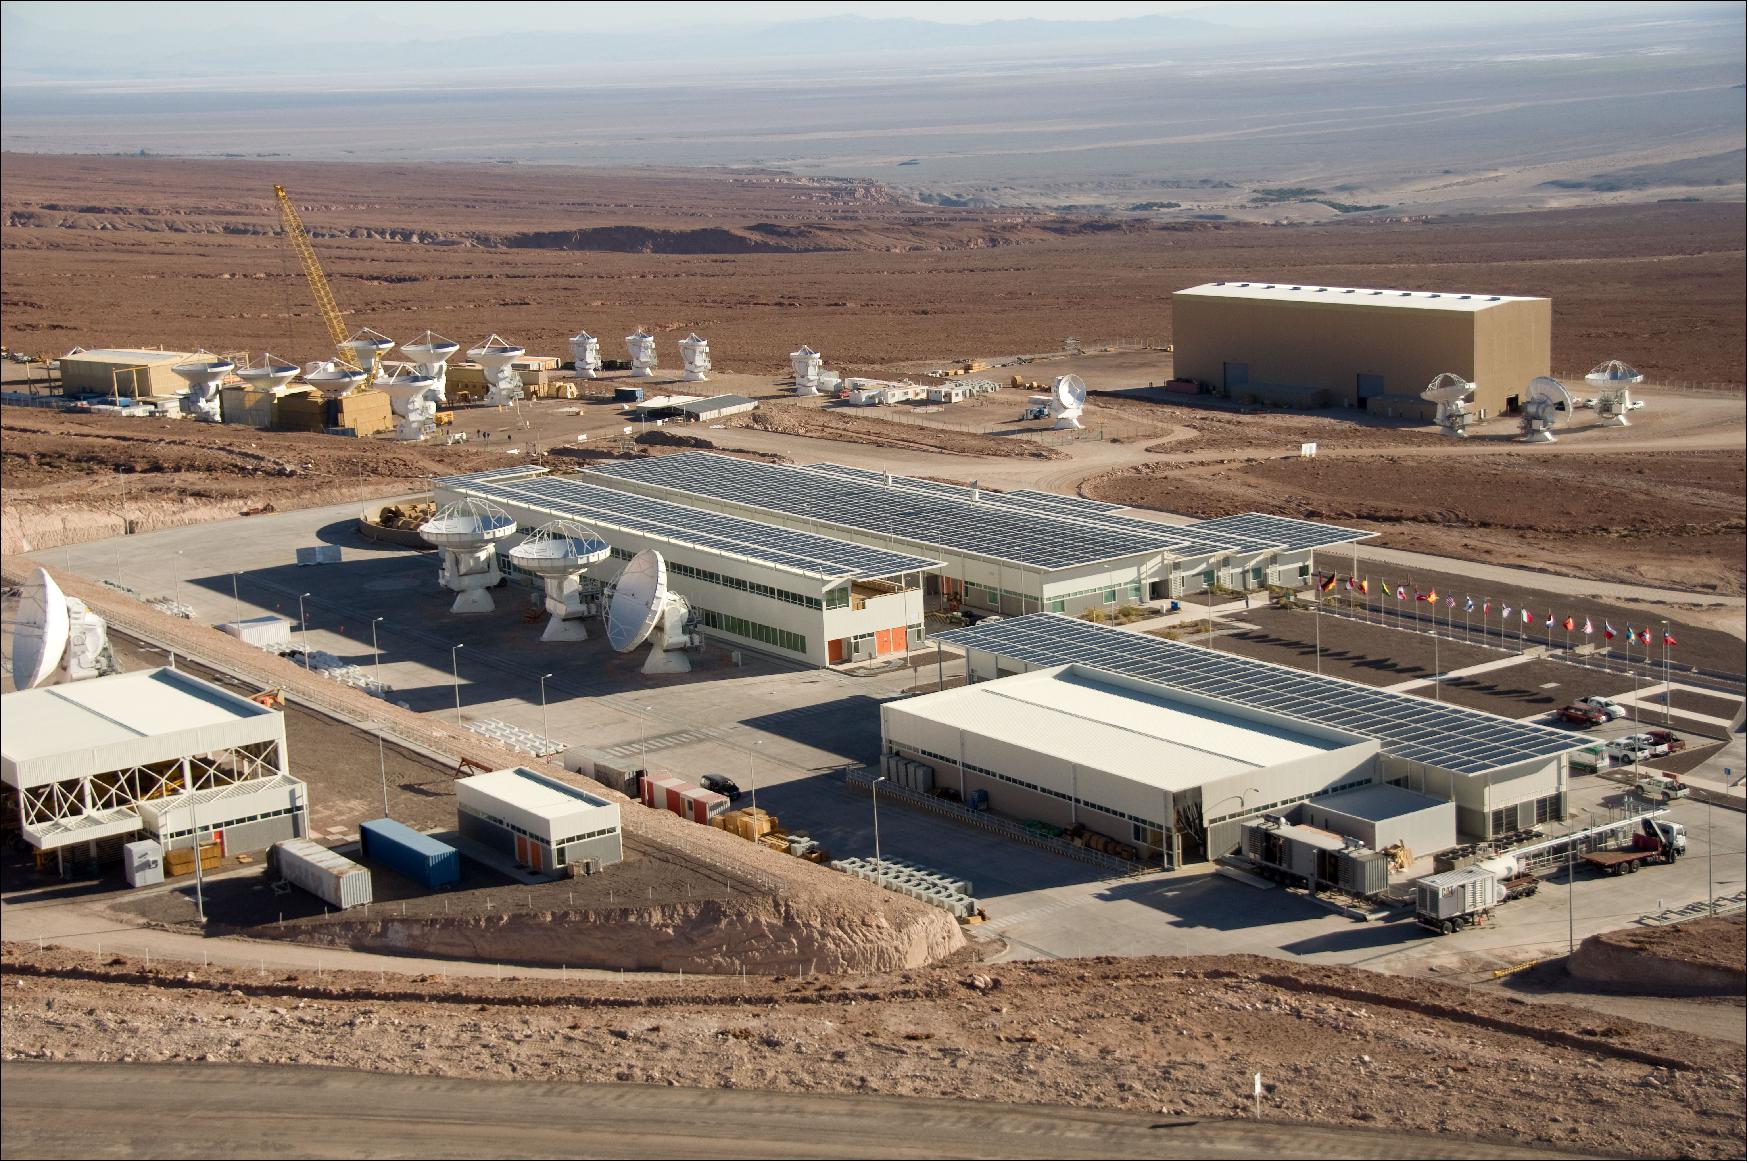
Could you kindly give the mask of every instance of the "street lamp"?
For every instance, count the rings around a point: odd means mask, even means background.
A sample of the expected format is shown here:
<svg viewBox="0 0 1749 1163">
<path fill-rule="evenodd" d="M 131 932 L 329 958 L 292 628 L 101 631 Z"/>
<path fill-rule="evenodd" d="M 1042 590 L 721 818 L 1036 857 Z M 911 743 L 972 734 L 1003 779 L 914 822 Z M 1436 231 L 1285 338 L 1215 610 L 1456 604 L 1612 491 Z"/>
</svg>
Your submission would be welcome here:
<svg viewBox="0 0 1749 1163">
<path fill-rule="evenodd" d="M 753 762 L 754 748 L 759 747 L 762 741 L 755 739 L 746 751 L 746 774 L 751 798 L 751 807 L 756 822 L 758 818 L 756 783 L 754 783 L 754 766 Z M 755 823 L 755 829 L 759 826 Z"/>
<path fill-rule="evenodd" d="M 545 680 L 554 676 L 550 672 L 540 676 L 540 694 L 542 718 L 542 734 L 544 739 L 550 740 L 550 735 L 548 729 L 547 704 L 545 685 Z"/>
<path fill-rule="evenodd" d="M 878 818 L 878 783 L 886 782 L 887 776 L 878 776 L 871 785 L 871 806 L 873 811 L 874 845 L 877 874 L 884 875 L 884 866 L 881 859 L 880 848 Z"/>
<path fill-rule="evenodd" d="M 301 634 L 303 641 L 304 662 L 306 670 L 310 669 L 310 656 L 307 629 L 307 620 L 305 614 L 304 600 L 312 595 L 307 592 L 299 595 L 299 616 Z"/>
<path fill-rule="evenodd" d="M 176 575 L 173 580 L 173 601 L 175 605 L 180 606 L 180 587 L 182 583 L 182 578 L 184 551 L 180 549 L 176 551 L 179 559 L 176 570 Z"/>
<path fill-rule="evenodd" d="M 236 617 L 236 621 L 240 624 L 243 620 L 238 583 L 238 571 L 232 571 L 231 574 L 233 582 L 233 593 Z"/>
<path fill-rule="evenodd" d="M 380 685 L 381 681 L 380 666 L 380 651 L 377 634 L 377 624 L 384 620 L 384 616 L 379 616 L 372 619 L 371 626 L 374 664 L 373 665 L 375 681 Z"/>
<path fill-rule="evenodd" d="M 639 752 L 641 770 L 648 774 L 647 755 L 647 748 L 649 717 L 653 712 L 653 707 L 641 707 L 640 722 L 640 747 Z"/>
<path fill-rule="evenodd" d="M 459 688 L 459 667 L 457 661 L 457 652 L 466 644 L 455 644 L 452 648 L 452 679 L 454 692 L 456 721 L 459 727 L 461 723 L 461 708 Z"/>
<path fill-rule="evenodd" d="M 379 771 L 381 780 L 384 812 L 384 818 L 390 818 L 390 813 L 386 777 L 386 761 L 381 724 L 379 723 L 376 731 L 379 748 Z"/>
<path fill-rule="evenodd" d="M 189 814 L 194 850 L 195 879 L 197 902 L 197 913 L 199 921 L 203 927 L 208 920 L 204 910 L 204 893 L 201 844 L 192 786 L 188 791 L 189 801 Z"/>
</svg>

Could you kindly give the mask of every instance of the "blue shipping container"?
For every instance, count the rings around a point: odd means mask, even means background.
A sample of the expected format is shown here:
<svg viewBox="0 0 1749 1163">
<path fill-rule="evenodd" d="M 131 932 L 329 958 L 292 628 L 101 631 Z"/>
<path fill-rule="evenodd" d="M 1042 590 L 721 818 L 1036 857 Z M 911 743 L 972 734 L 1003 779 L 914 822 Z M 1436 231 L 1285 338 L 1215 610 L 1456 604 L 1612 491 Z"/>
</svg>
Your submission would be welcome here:
<svg viewBox="0 0 1749 1163">
<path fill-rule="evenodd" d="M 382 818 L 360 824 L 360 838 L 363 854 L 432 890 L 459 883 L 460 878 L 460 856 L 457 850 L 392 819 Z"/>
<path fill-rule="evenodd" d="M 619 387 L 615 389 L 614 400 L 618 403 L 642 403 L 645 397 L 642 387 Z"/>
</svg>

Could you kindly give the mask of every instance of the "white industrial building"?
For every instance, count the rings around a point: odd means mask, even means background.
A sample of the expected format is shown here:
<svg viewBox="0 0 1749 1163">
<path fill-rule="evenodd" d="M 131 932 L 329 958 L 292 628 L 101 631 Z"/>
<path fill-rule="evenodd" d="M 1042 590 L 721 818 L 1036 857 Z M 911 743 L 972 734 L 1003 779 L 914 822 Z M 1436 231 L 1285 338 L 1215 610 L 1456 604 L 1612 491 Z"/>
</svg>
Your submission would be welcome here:
<svg viewBox="0 0 1749 1163">
<path fill-rule="evenodd" d="M 1029 490 L 999 492 L 836 465 L 781 466 L 698 452 L 598 464 L 584 476 L 617 489 L 934 560 L 926 579 L 927 592 L 945 605 L 1008 615 L 1041 611 L 1080 614 L 1088 608 L 1162 600 L 1219 587 L 1248 591 L 1270 585 L 1298 587 L 1311 575 L 1313 552 L 1371 537 L 1369 532 L 1253 512 L 1178 526 L 1148 519 L 1114 504 Z"/>
<path fill-rule="evenodd" d="M 1431 854 L 1452 847 L 1457 841 L 1456 804 L 1390 784 L 1377 784 L 1311 800 L 1300 806 L 1296 814 L 1300 823 L 1358 841 L 1376 852 L 1400 843 L 1414 856 Z"/>
<path fill-rule="evenodd" d="M 1278 713 L 1241 707 L 1153 682 L 1077 665 L 1046 668 L 882 705 L 884 750 L 934 766 L 936 785 L 957 789 L 962 801 L 981 788 L 997 812 L 1065 827 L 1076 825 L 1161 853 L 1161 821 L 1173 821 L 1167 847 L 1172 865 L 1206 859 L 1205 818 L 1256 811 L 1372 784 L 1379 778 L 1378 740 Z"/>
<path fill-rule="evenodd" d="M 1565 817 L 1568 756 L 1590 743 L 1585 737 L 1474 710 L 1056 614 L 1045 613 L 987 622 L 937 635 L 937 641 L 965 648 L 968 683 L 977 684 L 1009 675 L 1073 665 L 1159 684 L 1175 699 L 1198 695 L 1241 717 L 1264 711 L 1320 728 L 1371 738 L 1378 743 L 1378 781 L 1453 803 L 1458 833 L 1483 840 Z M 1237 842 L 1237 821 L 1311 798 L 1314 790 L 1277 798 L 1289 785 L 1250 781 L 1259 791 L 1225 802 L 1206 801 L 1200 821 L 1177 820 L 1179 831 L 1206 831 L 1211 855 L 1229 852 Z M 1023 725 L 1017 725 L 1010 741 L 1019 749 L 1030 745 Z M 1164 818 L 1158 807 L 1147 822 L 1156 828 Z M 1380 835 L 1386 845 L 1399 837 Z"/>
<path fill-rule="evenodd" d="M 551 519 L 563 519 L 585 525 L 610 545 L 612 556 L 585 575 L 596 582 L 611 582 L 631 557 L 648 548 L 660 552 L 667 563 L 667 586 L 687 598 L 701 633 L 730 645 L 755 648 L 788 659 L 821 665 L 903 652 L 922 644 L 924 615 L 923 579 L 940 561 L 648 497 L 612 487 L 610 479 L 589 474 L 558 478 L 529 468 L 441 478 L 434 485 L 440 507 L 468 496 L 492 503 L 514 517 L 524 535 Z M 504 544 L 500 557 L 505 573 L 517 572 L 506 556 L 512 545 Z"/>
<path fill-rule="evenodd" d="M 287 771 L 284 714 L 190 675 L 166 667 L 14 692 L 0 698 L 0 781 L 15 794 L 22 835 L 34 848 L 84 859 L 105 859 L 119 852 L 120 843 L 145 836 L 172 848 L 192 846 L 197 829 L 202 842 L 218 841 L 226 852 L 253 851 L 308 832 L 308 789 Z"/>
<path fill-rule="evenodd" d="M 615 803 L 520 767 L 460 778 L 455 783 L 460 835 L 513 857 L 517 864 L 538 872 L 562 873 L 569 864 L 586 864 L 598 869 L 623 860 L 620 807 Z"/>
</svg>

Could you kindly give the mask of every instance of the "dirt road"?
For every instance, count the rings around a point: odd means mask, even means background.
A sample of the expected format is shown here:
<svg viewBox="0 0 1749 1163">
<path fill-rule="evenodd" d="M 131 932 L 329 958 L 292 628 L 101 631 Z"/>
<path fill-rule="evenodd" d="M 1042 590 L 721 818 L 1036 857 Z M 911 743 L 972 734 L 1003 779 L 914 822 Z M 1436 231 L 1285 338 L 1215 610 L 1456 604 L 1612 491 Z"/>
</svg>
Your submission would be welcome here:
<svg viewBox="0 0 1749 1163">
<path fill-rule="evenodd" d="M 944 1158 L 1174 1158 L 1241 1159 L 1302 1157 L 1472 1159 L 1578 1157 L 1447 1137 L 1242 1120 L 1205 1120 L 1049 1106 L 1024 1106 L 880 1095 L 818 1095 L 622 1084 L 589 1084 L 420 1078 L 312 1068 L 15 1062 L 0 1070 L 7 1097 L 1 1118 L 7 1157 L 312 1158 Z"/>
</svg>

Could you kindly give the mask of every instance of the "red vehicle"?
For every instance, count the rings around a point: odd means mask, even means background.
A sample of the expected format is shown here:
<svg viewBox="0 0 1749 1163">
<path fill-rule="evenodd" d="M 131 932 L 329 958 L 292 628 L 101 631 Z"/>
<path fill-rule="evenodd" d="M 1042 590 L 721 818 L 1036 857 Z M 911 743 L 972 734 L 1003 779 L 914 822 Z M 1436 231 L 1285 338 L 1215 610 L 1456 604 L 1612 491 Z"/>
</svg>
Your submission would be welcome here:
<svg viewBox="0 0 1749 1163">
<path fill-rule="evenodd" d="M 1557 717 L 1562 721 L 1585 727 L 1597 726 L 1609 721 L 1608 715 L 1599 709 L 1583 704 L 1573 704 L 1562 709 Z"/>
<path fill-rule="evenodd" d="M 1641 733 L 1657 744 L 1667 748 L 1667 752 L 1672 754 L 1686 748 L 1686 741 L 1669 731 L 1661 728 L 1649 728 Z"/>
</svg>

